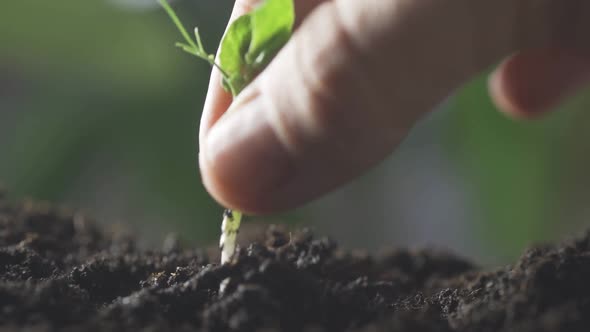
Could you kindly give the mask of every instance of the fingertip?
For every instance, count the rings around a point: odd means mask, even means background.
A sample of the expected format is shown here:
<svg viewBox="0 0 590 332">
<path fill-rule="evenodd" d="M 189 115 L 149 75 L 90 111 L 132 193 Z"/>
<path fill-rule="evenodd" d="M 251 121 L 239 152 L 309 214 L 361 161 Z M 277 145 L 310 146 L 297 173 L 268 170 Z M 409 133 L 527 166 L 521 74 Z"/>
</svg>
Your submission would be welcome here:
<svg viewBox="0 0 590 332">
<path fill-rule="evenodd" d="M 240 98 L 232 104 L 232 96 L 221 88 L 221 74 L 217 69 L 213 69 L 201 119 L 199 131 L 199 165 L 202 181 L 209 192 L 220 204 L 251 214 L 264 214 L 283 210 L 294 205 L 296 201 L 275 194 L 282 181 L 287 181 L 287 174 L 292 171 L 290 156 L 264 118 L 263 110 L 250 105 L 244 110 L 241 103 L 255 101 L 254 94 L 241 93 Z M 297 20 L 298 25 L 316 6 L 329 0 L 302 0 L 296 2 Z M 263 0 L 238 0 L 235 4 L 229 22 L 254 9 Z M 242 113 L 237 116 L 229 113 Z"/>
<path fill-rule="evenodd" d="M 569 50 L 555 49 L 544 49 L 527 51 L 516 54 L 503 61 L 490 77 L 489 86 L 491 97 L 500 110 L 512 117 L 520 119 L 530 119 L 539 117 L 555 108 L 561 101 L 575 92 L 586 83 L 590 81 L 590 58 Z"/>
<path fill-rule="evenodd" d="M 276 195 L 282 186 L 288 183 L 293 173 L 293 167 L 292 160 L 288 152 L 271 127 L 265 111 L 258 98 L 241 98 L 211 129 L 207 134 L 199 158 L 201 172 L 205 186 L 212 196 L 222 205 L 251 214 L 265 214 L 286 208 L 278 202 L 284 198 Z M 244 104 L 239 101 L 246 100 Z"/>
<path fill-rule="evenodd" d="M 488 87 L 491 99 L 498 109 L 499 111 L 516 120 L 531 120 L 545 113 L 544 109 L 533 108 L 523 100 L 515 97 L 509 81 L 507 81 L 506 72 L 502 66 L 493 71 L 488 80 Z"/>
</svg>

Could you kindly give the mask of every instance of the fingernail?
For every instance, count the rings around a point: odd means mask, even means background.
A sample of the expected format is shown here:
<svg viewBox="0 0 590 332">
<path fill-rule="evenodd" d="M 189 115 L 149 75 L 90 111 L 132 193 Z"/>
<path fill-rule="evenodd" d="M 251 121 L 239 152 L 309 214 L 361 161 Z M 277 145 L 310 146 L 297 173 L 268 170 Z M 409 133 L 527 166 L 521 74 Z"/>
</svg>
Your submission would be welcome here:
<svg viewBox="0 0 590 332">
<path fill-rule="evenodd" d="M 258 200 L 271 195 L 274 189 L 278 188 L 287 181 L 292 171 L 292 166 L 288 152 L 279 140 L 272 128 L 260 97 L 256 97 L 243 101 L 238 101 L 213 127 L 206 138 L 205 157 L 209 164 L 211 174 L 217 179 L 217 183 L 224 187 L 220 190 L 229 197 L 225 197 L 233 204 L 259 204 Z"/>
</svg>

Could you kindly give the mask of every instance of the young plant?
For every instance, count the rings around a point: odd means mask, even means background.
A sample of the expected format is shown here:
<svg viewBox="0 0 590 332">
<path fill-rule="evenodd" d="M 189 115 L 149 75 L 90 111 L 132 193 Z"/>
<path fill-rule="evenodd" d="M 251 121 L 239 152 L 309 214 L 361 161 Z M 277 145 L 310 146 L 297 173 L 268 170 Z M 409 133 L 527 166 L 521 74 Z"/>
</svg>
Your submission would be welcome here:
<svg viewBox="0 0 590 332">
<path fill-rule="evenodd" d="M 170 17 L 185 40 L 175 44 L 186 52 L 200 58 L 219 70 L 222 76 L 222 85 L 225 90 L 231 93 L 234 98 L 266 67 L 278 52 L 287 42 L 291 36 L 295 18 L 293 0 L 267 0 L 251 12 L 238 18 L 230 25 L 222 39 L 218 56 L 208 53 L 204 47 L 197 27 L 194 31 L 194 38 L 189 34 L 172 8 L 166 0 L 158 0 Z M 232 261 L 236 247 L 236 240 L 242 217 L 242 212 L 226 209 L 223 215 L 222 232 L 220 239 L 221 263 L 224 264 Z"/>
</svg>

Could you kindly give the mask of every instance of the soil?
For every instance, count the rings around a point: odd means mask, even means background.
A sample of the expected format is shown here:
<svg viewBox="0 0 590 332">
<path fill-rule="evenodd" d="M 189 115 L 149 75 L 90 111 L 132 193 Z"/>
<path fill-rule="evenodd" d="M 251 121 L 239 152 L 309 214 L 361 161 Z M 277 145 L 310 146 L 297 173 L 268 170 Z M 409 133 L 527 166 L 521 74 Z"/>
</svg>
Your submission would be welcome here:
<svg viewBox="0 0 590 332">
<path fill-rule="evenodd" d="M 124 331 L 345 331 L 590 331 L 590 233 L 561 245 L 537 247 L 526 251 L 515 264 L 492 271 L 481 271 L 472 263 L 447 253 L 429 250 L 413 251 L 399 249 L 374 257 L 358 252 L 342 251 L 328 238 L 315 237 L 307 230 L 290 233 L 271 226 L 260 241 L 244 246 L 234 264 L 222 266 L 205 250 L 184 248 L 173 238 L 168 238 L 162 247 L 154 250 L 139 250 L 133 237 L 103 231 L 85 216 L 33 202 L 8 203 L 0 198 L 0 331 Z"/>
</svg>

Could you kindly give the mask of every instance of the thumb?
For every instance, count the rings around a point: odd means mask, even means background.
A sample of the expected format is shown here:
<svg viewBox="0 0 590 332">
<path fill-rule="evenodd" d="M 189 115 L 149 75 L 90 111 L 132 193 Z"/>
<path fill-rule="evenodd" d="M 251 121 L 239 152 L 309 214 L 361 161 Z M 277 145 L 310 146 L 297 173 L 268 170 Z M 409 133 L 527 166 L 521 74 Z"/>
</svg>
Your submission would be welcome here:
<svg viewBox="0 0 590 332">
<path fill-rule="evenodd" d="M 517 13 L 527 1 L 411 0 L 384 1 L 380 0 L 336 0 L 323 3 L 308 16 L 288 44 L 266 70 L 238 97 L 230 108 L 205 135 L 200 156 L 200 165 L 204 183 L 211 194 L 224 205 L 250 213 L 269 213 L 295 207 L 333 189 L 365 171 L 386 157 L 396 146 L 420 117 L 435 106 L 463 82 L 513 50 L 518 42 L 513 36 L 527 36 L 523 31 L 515 31 Z"/>
</svg>

